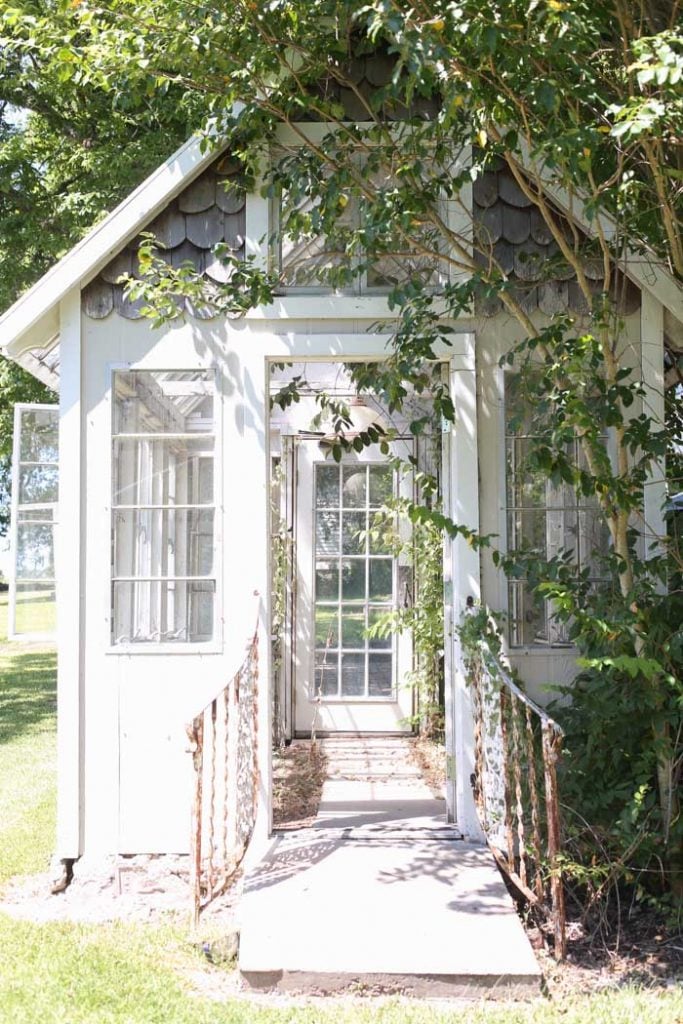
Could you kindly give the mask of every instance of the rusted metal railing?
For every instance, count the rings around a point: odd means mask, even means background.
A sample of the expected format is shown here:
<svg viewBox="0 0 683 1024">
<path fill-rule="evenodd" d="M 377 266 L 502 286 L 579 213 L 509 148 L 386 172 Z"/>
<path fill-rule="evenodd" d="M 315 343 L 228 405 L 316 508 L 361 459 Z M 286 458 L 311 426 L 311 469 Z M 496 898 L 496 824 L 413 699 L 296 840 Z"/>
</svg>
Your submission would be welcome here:
<svg viewBox="0 0 683 1024">
<path fill-rule="evenodd" d="M 198 713 L 187 727 L 194 768 L 194 785 L 190 853 L 190 878 L 194 925 L 197 925 L 201 911 L 210 901 L 223 892 L 246 852 L 255 824 L 258 787 L 257 736 L 258 638 L 256 633 L 249 644 L 244 662 L 224 689 Z"/>
<path fill-rule="evenodd" d="M 528 902 L 550 918 L 554 935 L 554 955 L 562 960 L 566 952 L 566 918 L 561 869 L 561 829 L 556 767 L 561 752 L 563 733 L 559 725 L 518 687 L 489 641 L 496 625 L 489 620 L 485 634 L 465 649 L 465 657 L 473 704 L 475 770 L 472 781 L 480 822 L 496 860 L 513 885 Z"/>
</svg>

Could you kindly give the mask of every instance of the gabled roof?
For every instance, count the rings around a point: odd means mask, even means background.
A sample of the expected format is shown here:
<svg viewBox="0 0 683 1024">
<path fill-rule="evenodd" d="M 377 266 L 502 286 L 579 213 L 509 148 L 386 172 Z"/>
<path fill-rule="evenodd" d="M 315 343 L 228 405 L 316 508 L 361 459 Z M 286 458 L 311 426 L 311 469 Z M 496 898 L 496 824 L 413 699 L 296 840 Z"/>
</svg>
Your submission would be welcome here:
<svg viewBox="0 0 683 1024">
<path fill-rule="evenodd" d="M 541 183 L 545 194 L 566 217 L 589 236 L 595 236 L 599 230 L 607 241 L 618 241 L 623 234 L 616 220 L 608 212 L 600 211 L 593 218 L 587 214 L 586 197 L 577 192 L 572 194 L 555 182 L 548 167 L 534 158 L 526 144 L 522 141 L 522 157 L 518 165 L 523 174 L 533 173 L 535 179 Z M 671 314 L 675 321 L 683 324 L 683 286 L 656 258 L 654 253 L 637 252 L 627 247 L 623 252 L 619 261 L 619 268 L 640 288 L 650 293 Z"/>
<path fill-rule="evenodd" d="M 0 319 L 0 351 L 20 363 L 35 376 L 56 389 L 58 384 L 59 303 L 74 287 L 85 288 L 103 268 L 180 193 L 220 155 L 227 145 L 211 139 L 210 134 L 194 136 L 182 146 L 9 308 Z M 629 254 L 619 267 L 638 287 L 647 291 L 667 310 L 675 322 L 683 325 L 683 288 L 667 270 L 646 255 Z M 588 233 L 595 231 L 580 201 L 558 190 L 526 153 L 529 170 L 534 170 L 543 181 L 549 197 L 566 216 Z M 601 227 L 607 237 L 614 237 L 617 228 L 607 215 L 601 214 Z"/>
<path fill-rule="evenodd" d="M 42 359 L 38 353 L 54 352 L 59 333 L 59 302 L 75 287 L 84 288 L 113 257 L 185 187 L 207 167 L 225 149 L 225 144 L 215 143 L 206 135 L 195 135 L 184 144 L 105 218 L 100 222 L 0 317 L 0 350 L 9 357 L 24 364 L 27 370 L 52 386 L 57 382 L 55 359 Z"/>
</svg>

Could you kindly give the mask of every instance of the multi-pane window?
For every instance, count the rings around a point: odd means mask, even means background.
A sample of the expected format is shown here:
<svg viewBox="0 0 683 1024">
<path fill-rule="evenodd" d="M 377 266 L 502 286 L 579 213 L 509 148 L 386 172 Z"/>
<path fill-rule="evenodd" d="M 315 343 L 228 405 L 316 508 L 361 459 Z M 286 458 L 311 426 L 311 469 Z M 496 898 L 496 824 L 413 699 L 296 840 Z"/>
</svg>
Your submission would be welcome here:
<svg viewBox="0 0 683 1024">
<path fill-rule="evenodd" d="M 377 229 L 368 222 L 368 200 L 349 192 L 335 219 L 334 241 L 325 235 L 315 200 L 289 193 L 285 189 L 273 203 L 272 218 L 278 225 L 285 224 L 291 216 L 300 223 L 310 218 L 310 233 L 294 242 L 284 229 L 273 232 L 278 240 L 278 252 L 274 254 L 283 287 L 290 291 L 310 292 L 317 289 L 332 287 L 331 282 L 336 281 L 335 270 L 342 275 L 336 289 L 352 294 L 385 293 L 397 284 L 416 279 L 426 288 L 436 289 L 448 280 L 448 266 L 437 256 L 446 244 L 433 225 L 426 223 L 422 226 L 412 224 L 409 235 L 396 237 L 389 253 L 380 253 L 367 264 L 363 273 L 354 273 L 349 269 L 366 262 L 367 254 L 358 249 L 357 233 L 365 226 L 371 238 Z M 395 173 L 390 167 L 375 168 L 364 179 L 380 193 L 392 189 L 395 182 Z M 446 217 L 444 204 L 438 204 L 437 214 Z"/>
<path fill-rule="evenodd" d="M 316 464 L 315 469 L 314 552 L 315 564 L 314 638 L 315 642 L 315 668 L 312 698 L 333 699 L 391 698 L 394 691 L 394 655 L 391 637 L 368 637 L 368 629 L 395 604 L 395 561 L 384 541 L 369 531 L 374 514 L 395 492 L 394 470 L 388 465 L 356 463 L 352 464 Z"/>
<path fill-rule="evenodd" d="M 215 438 L 215 391 L 212 371 L 128 371 L 114 374 L 112 533 L 112 643 L 117 644 L 208 641 L 214 638 L 216 575 L 214 544 L 215 522 L 214 454 Z"/>
<path fill-rule="evenodd" d="M 544 560 L 563 554 L 568 554 L 578 571 L 588 569 L 590 578 L 597 582 L 601 578 L 600 555 L 608 549 L 608 533 L 596 499 L 579 496 L 570 484 L 555 484 L 544 474 L 529 470 L 529 455 L 539 440 L 528 428 L 528 412 L 514 376 L 509 374 L 506 383 L 506 477 L 507 551 L 521 551 Z M 508 581 L 509 640 L 512 646 L 567 644 L 568 640 L 566 625 L 554 617 L 552 602 L 532 592 L 526 580 L 522 578 Z M 579 442 L 574 441 L 569 444 L 568 456 L 577 466 L 583 462 Z"/>
<path fill-rule="evenodd" d="M 55 631 L 55 580 L 54 539 L 58 494 L 58 445 L 59 411 L 57 406 L 19 405 L 15 407 L 15 455 L 13 467 L 12 504 L 12 533 L 14 560 L 10 604 L 9 635 L 15 637 L 30 635 L 50 636 Z"/>
</svg>

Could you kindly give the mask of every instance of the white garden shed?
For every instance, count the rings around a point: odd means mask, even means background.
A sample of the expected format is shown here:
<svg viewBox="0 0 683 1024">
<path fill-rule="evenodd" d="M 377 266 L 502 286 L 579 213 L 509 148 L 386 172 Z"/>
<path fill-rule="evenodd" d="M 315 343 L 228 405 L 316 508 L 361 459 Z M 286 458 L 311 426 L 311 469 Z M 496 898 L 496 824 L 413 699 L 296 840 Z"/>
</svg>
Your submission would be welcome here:
<svg viewBox="0 0 683 1024">
<path fill-rule="evenodd" d="M 270 692 L 269 510 L 273 457 L 297 459 L 298 494 L 291 524 L 298 539 L 299 610 L 290 673 L 283 676 L 286 731 L 303 734 L 311 728 L 312 687 L 309 677 L 320 647 L 313 634 L 316 599 L 339 622 L 352 603 L 367 625 L 374 611 L 399 599 L 401 567 L 380 551 L 347 551 L 333 528 L 324 548 L 316 546 L 320 526 L 369 516 L 383 488 L 394 486 L 382 457 L 369 452 L 336 465 L 326 460 L 302 419 L 275 418 L 268 406 L 274 364 L 319 365 L 327 381 L 344 362 L 382 360 L 391 337 L 392 317 L 382 286 L 369 281 L 352 295 L 287 284 L 287 262 L 302 255 L 280 252 L 284 289 L 276 300 L 237 319 L 205 318 L 202 310 L 188 309 L 185 319 L 154 329 L 125 296 L 119 276 L 134 269 L 135 240 L 142 230 L 155 232 L 175 266 L 187 259 L 209 279 L 221 280 L 222 266 L 211 254 L 215 242 L 268 263 L 273 207 L 269 200 L 241 189 L 230 157 L 193 137 L 0 318 L 1 350 L 59 389 L 59 510 L 57 534 L 59 801 L 57 855 L 63 859 L 121 853 L 188 852 L 191 779 L 185 726 L 237 670 L 258 620 L 261 668 L 258 703 L 259 736 L 271 736 L 274 694 Z M 505 377 L 498 358 L 519 336 L 519 328 L 499 308 L 487 308 L 455 324 L 452 347 L 442 352 L 442 371 L 450 385 L 457 417 L 444 438 L 442 468 L 446 509 L 457 522 L 501 536 L 521 526 L 510 497 L 516 439 L 505 437 Z M 469 698 L 452 628 L 471 599 L 510 609 L 510 655 L 533 694 L 542 699 L 541 683 L 568 681 L 573 673 L 573 655 L 549 620 L 460 539 L 446 550 L 446 729 L 449 759 L 448 812 L 466 834 L 479 833 L 470 784 L 473 756 Z M 333 674 L 323 696 L 320 727 L 326 731 L 388 732 L 405 730 L 405 695 L 400 686 L 401 665 L 409 655 L 402 641 L 378 647 L 357 636 L 353 645 L 337 639 Z M 580 301 L 571 281 L 536 283 L 520 254 L 531 237 L 537 254 L 548 244 L 514 182 L 501 171 L 476 182 L 469 201 L 501 247 L 511 276 L 527 279 L 529 316 L 541 319 L 561 304 L 581 315 Z M 683 318 L 681 292 L 663 272 L 636 260 L 626 268 L 623 310 L 630 354 L 649 391 L 650 409 L 663 414 L 663 339 Z M 270 743 L 259 743 L 259 833 L 270 830 Z M 660 478 L 647 488 L 647 523 L 661 523 L 663 484 Z M 564 508 L 539 508 L 549 538 L 568 529 Z M 402 425 L 399 444 L 411 444 Z M 386 332 L 368 330 L 385 320 Z M 281 144 L 291 143 L 283 126 Z"/>
</svg>

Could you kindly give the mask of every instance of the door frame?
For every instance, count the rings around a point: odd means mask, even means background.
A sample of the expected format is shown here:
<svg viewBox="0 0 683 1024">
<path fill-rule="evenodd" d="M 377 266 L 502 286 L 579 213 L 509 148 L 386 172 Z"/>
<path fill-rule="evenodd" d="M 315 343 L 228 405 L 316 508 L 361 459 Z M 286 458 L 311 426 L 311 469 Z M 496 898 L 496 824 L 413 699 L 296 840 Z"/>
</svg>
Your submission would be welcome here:
<svg viewBox="0 0 683 1024">
<path fill-rule="evenodd" d="M 388 464 L 388 458 L 370 447 L 343 457 L 340 464 L 327 460 L 321 452 L 319 458 L 315 450 L 319 442 L 314 439 L 302 439 L 297 446 L 296 469 L 297 501 L 294 533 L 296 554 L 293 569 L 296 576 L 295 653 L 291 683 L 292 689 L 292 723 L 295 737 L 309 735 L 308 718 L 318 735 L 333 733 L 393 733 L 406 736 L 413 731 L 411 725 L 400 727 L 400 721 L 415 714 L 414 693 L 405 686 L 401 694 L 400 674 L 412 668 L 412 640 L 406 632 L 395 635 L 392 646 L 394 676 L 392 690 L 393 699 L 364 697 L 354 701 L 340 697 L 322 700 L 317 713 L 307 707 L 314 702 L 303 695 L 315 670 L 315 645 L 311 641 L 311 631 L 314 613 L 315 541 L 314 542 L 316 465 L 346 466 L 355 465 Z M 394 596 L 398 600 L 400 561 L 393 558 L 392 585 Z M 361 715 L 361 708 L 365 708 L 365 722 L 374 719 L 375 728 L 364 728 L 361 723 L 354 723 L 354 715 Z M 396 448 L 405 447 L 407 454 L 411 454 L 411 438 L 400 437 L 391 443 Z M 412 472 L 405 481 L 399 483 L 399 491 L 413 494 Z M 338 721 L 348 717 L 348 728 L 332 728 L 336 707 Z M 306 700 L 307 706 L 301 707 L 301 700 Z"/>
<path fill-rule="evenodd" d="M 474 768 L 474 734 L 472 712 L 461 650 L 454 628 L 466 608 L 469 595 L 477 602 L 481 593 L 479 557 L 460 536 L 445 545 L 446 674 L 445 685 L 446 719 L 446 749 L 449 768 L 446 791 L 449 820 L 456 821 L 466 838 L 482 838 L 470 781 Z M 253 439 L 260 449 L 267 478 L 263 500 L 268 503 L 270 478 L 269 407 L 270 363 L 283 361 L 370 362 L 386 359 L 392 334 L 342 330 L 319 334 L 255 332 L 250 336 L 250 349 L 241 353 L 242 387 L 254 412 L 247 415 L 254 432 Z M 456 419 L 448 431 L 448 482 L 444 495 L 446 513 L 461 524 L 476 530 L 479 522 L 479 488 L 477 430 L 477 397 L 474 331 L 456 329 L 446 344 L 435 350 L 435 357 L 448 365 Z M 272 709 L 270 644 L 264 644 L 265 666 L 259 722 L 263 735 L 272 735 Z M 272 791 L 271 781 L 260 788 L 257 833 L 264 837 L 270 832 Z M 271 780 L 270 744 L 259 744 L 261 778 Z M 266 629 L 270 621 L 270 593 L 266 582 Z M 453 494 L 455 480 L 461 484 Z M 266 564 L 270 572 L 270 554 Z"/>
</svg>

